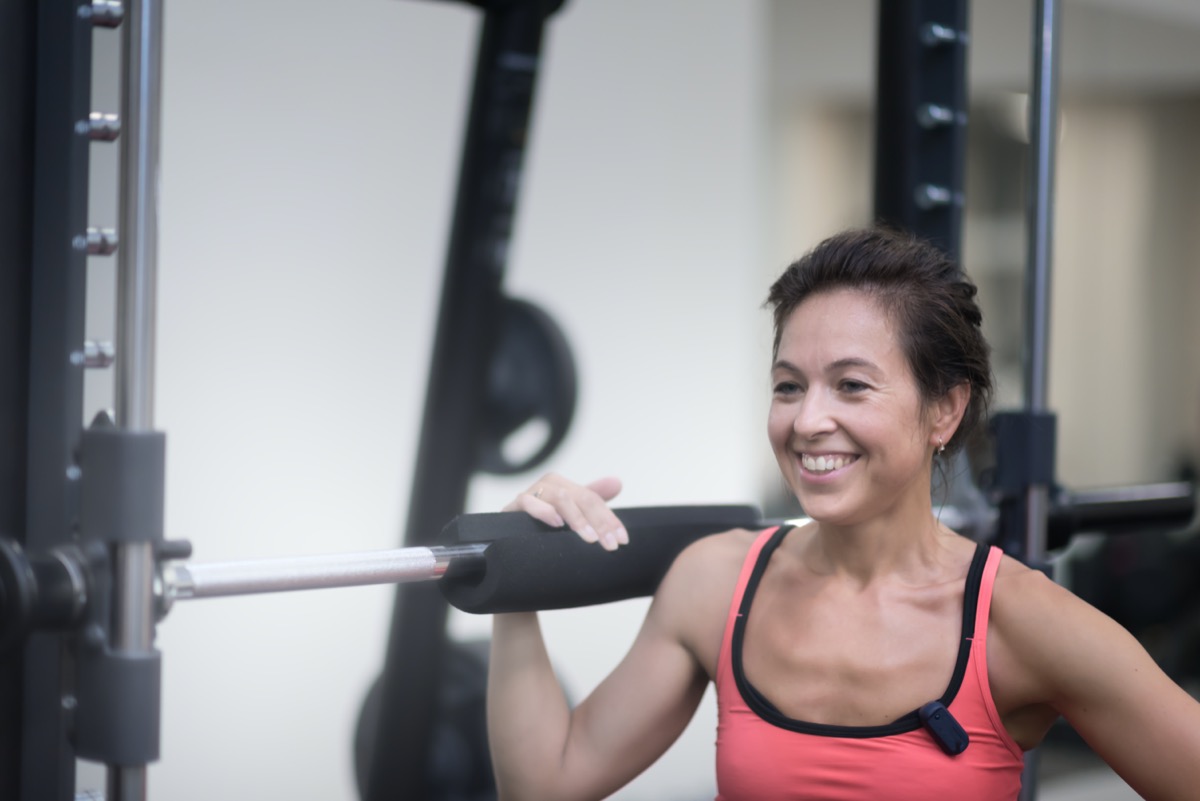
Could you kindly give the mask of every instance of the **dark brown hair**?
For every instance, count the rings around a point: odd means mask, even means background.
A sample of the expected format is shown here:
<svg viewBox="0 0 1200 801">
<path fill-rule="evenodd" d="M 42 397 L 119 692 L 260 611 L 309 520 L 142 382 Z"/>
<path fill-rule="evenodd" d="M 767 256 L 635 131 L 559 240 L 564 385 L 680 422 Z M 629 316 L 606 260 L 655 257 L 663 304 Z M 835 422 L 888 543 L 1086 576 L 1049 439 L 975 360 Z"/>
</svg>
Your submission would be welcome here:
<svg viewBox="0 0 1200 801">
<path fill-rule="evenodd" d="M 774 312 L 774 355 L 778 353 L 783 328 L 790 314 L 811 295 L 843 289 L 861 290 L 874 296 L 894 326 L 923 399 L 929 404 L 943 397 L 953 386 L 968 384 L 971 397 L 956 433 L 946 445 L 948 454 L 958 449 L 984 424 L 992 390 L 990 348 L 981 331 L 982 314 L 976 302 L 977 287 L 945 252 L 907 233 L 878 227 L 843 231 L 827 239 L 791 265 L 771 287 L 767 302 Z"/>
</svg>

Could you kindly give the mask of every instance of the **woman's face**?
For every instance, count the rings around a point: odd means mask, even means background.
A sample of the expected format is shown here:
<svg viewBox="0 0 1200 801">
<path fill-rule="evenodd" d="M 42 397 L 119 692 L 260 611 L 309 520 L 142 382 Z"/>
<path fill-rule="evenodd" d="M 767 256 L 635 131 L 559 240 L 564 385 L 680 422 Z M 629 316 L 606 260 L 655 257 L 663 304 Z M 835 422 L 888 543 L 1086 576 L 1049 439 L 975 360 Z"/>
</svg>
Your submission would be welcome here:
<svg viewBox="0 0 1200 801">
<path fill-rule="evenodd" d="M 770 441 L 783 475 L 806 512 L 813 520 L 838 525 L 853 525 L 896 512 L 913 503 L 929 503 L 933 429 L 904 352 L 888 318 L 871 295 L 855 290 L 840 290 L 812 295 L 796 308 L 784 323 L 772 376 L 773 395 L 768 425 Z"/>
</svg>

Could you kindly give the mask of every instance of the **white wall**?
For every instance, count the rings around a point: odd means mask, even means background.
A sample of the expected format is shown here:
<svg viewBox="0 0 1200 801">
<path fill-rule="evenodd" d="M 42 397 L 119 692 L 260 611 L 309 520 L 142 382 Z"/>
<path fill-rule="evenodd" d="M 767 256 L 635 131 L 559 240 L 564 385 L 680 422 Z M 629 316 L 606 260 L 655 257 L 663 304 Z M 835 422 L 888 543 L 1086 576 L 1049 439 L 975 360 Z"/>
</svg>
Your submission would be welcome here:
<svg viewBox="0 0 1200 801">
<path fill-rule="evenodd" d="M 167 536 L 192 540 L 197 561 L 395 547 L 405 518 L 476 36 L 476 14 L 464 5 L 402 0 L 215 0 L 167 4 L 161 206 L 157 425 L 168 434 Z M 625 505 L 758 500 L 768 359 L 762 259 L 763 3 L 716 0 L 576 0 L 552 21 L 507 287 L 554 313 L 573 343 L 582 385 L 574 430 L 549 468 L 583 479 L 614 472 L 626 480 Z M 382 664 L 393 593 L 387 587 L 181 603 L 158 628 L 164 663 L 162 757 L 149 774 L 151 799 L 355 798 L 351 741 L 361 699 Z M 601 609 L 545 615 L 552 653 L 573 695 L 583 694 L 615 663 L 636 631 L 645 603 L 629 602 Z M 667 759 L 618 796 L 628 800 L 712 797 L 714 721 L 709 704 Z M 93 260 L 89 336 L 111 335 L 111 264 Z M 112 151 L 96 151 L 92 219 L 115 222 Z M 481 479 L 472 488 L 471 509 L 495 510 L 533 478 Z M 97 101 L 115 97 L 116 35 L 98 34 Z M 110 378 L 89 379 L 87 415 L 109 404 Z M 487 619 L 453 619 L 460 636 L 488 631 Z M 95 787 L 95 771 L 84 765 L 80 783 Z"/>
<path fill-rule="evenodd" d="M 1200 450 L 1200 338 L 1195 307 L 1200 296 L 1200 169 L 1195 143 L 1200 135 L 1200 94 L 1158 98 L 1084 97 L 1068 100 L 1059 163 L 1051 343 L 1051 405 L 1060 410 L 1059 473 L 1074 486 L 1109 486 L 1175 479 L 1184 460 L 1194 463 Z"/>
</svg>

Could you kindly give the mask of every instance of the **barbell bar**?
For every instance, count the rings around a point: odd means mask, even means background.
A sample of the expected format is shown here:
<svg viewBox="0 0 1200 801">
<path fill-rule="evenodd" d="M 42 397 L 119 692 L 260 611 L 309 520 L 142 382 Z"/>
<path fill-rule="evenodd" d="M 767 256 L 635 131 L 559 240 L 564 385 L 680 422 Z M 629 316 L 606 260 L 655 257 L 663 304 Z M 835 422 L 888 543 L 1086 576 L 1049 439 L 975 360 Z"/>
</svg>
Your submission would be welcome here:
<svg viewBox="0 0 1200 801">
<path fill-rule="evenodd" d="M 630 533 L 630 543 L 611 553 L 516 511 L 459 515 L 444 528 L 435 546 L 205 563 L 184 560 L 192 551 L 187 542 L 169 541 L 159 547 L 153 593 L 161 619 L 176 601 L 265 593 L 436 580 L 443 595 L 455 608 L 474 614 L 557 609 L 598 604 L 651 595 L 679 552 L 700 537 L 735 528 L 757 529 L 766 526 L 757 507 L 746 505 L 623 508 L 613 510 Z M 27 556 L 15 542 L 0 537 L 0 647 L 15 643 L 31 628 L 68 629 L 78 627 L 104 568 L 105 548 L 81 546 L 58 548 L 48 554 Z M 1121 533 L 1195 525 L 1196 487 L 1186 481 L 1060 494 L 1050 517 L 1051 542 L 1062 546 L 1074 532 L 1092 530 Z M 973 530 L 986 528 L 989 521 L 966 521 Z"/>
</svg>

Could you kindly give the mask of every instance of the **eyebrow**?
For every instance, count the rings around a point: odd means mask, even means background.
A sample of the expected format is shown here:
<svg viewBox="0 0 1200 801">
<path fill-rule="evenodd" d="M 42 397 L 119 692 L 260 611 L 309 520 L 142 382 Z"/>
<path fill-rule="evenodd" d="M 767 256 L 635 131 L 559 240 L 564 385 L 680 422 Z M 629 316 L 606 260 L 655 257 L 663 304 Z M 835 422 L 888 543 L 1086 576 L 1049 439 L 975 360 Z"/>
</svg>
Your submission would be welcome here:
<svg viewBox="0 0 1200 801">
<path fill-rule="evenodd" d="M 878 372 L 880 369 L 877 365 L 870 361 L 859 357 L 847 357 L 835 361 L 829 364 L 826 369 L 831 371 L 841 369 L 854 368 L 856 367 Z"/>
<path fill-rule="evenodd" d="M 879 373 L 880 368 L 874 363 L 866 359 L 858 357 L 845 357 L 829 363 L 826 367 L 826 371 L 834 371 L 852 368 L 860 368 Z M 781 369 L 798 373 L 802 372 L 798 367 L 789 361 L 780 359 L 773 364 L 772 369 Z"/>
</svg>

